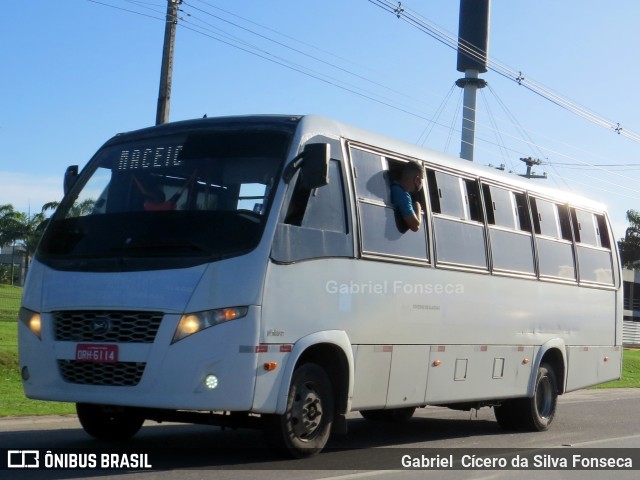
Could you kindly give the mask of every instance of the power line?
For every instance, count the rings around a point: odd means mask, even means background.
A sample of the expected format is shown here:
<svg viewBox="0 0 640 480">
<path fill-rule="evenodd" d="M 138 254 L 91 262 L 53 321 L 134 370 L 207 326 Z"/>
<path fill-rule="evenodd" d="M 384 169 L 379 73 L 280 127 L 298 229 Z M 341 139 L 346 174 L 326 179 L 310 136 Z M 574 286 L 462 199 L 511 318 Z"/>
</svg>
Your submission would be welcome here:
<svg viewBox="0 0 640 480">
<path fill-rule="evenodd" d="M 640 135 L 621 126 L 619 122 L 611 121 L 588 109 L 546 88 L 534 81 L 530 80 L 519 71 L 491 59 L 486 55 L 488 68 L 498 74 L 515 82 L 545 99 L 591 122 L 607 128 L 640 144 Z M 472 58 L 483 61 L 485 52 L 479 52 L 474 46 L 436 26 L 427 20 L 409 10 L 405 7 L 396 7 L 394 3 L 389 0 L 367 0 L 371 3 L 394 15 L 412 26 L 434 38 L 452 49 L 459 49 Z"/>
<path fill-rule="evenodd" d="M 339 79 L 274 54 L 258 46 L 248 42 L 226 32 L 193 14 L 183 11 L 189 17 L 180 19 L 179 27 L 186 29 L 281 66 L 331 85 L 335 87 L 420 119 L 430 122 L 427 127 L 437 125 L 449 131 L 449 137 L 454 130 L 460 132 L 454 127 L 438 121 L 446 106 L 441 104 L 436 111 L 436 116 L 429 117 L 416 109 L 414 105 L 410 106 L 400 106 L 396 100 L 383 97 L 373 92 L 365 90 L 359 86 L 350 84 Z M 505 135 L 513 139 L 539 149 L 544 148 L 549 154 L 540 156 L 545 158 L 554 153 L 565 158 L 573 160 L 582 165 L 595 168 L 619 177 L 636 182 L 637 179 L 612 171 L 607 170 L 603 164 L 592 164 L 571 156 L 554 151 L 547 147 L 542 147 L 532 140 L 527 130 L 522 127 L 503 104 L 503 109 L 511 119 L 512 123 L 516 124 L 528 139 L 517 138 L 512 135 Z M 528 152 L 523 152 L 506 146 L 503 141 L 494 142 L 479 135 L 479 139 L 485 144 L 498 146 L 498 153 L 503 149 L 524 157 L 528 156 Z M 98 4 L 163 21 L 164 19 L 155 17 L 94 0 L 88 0 Z M 136 0 L 125 0 L 126 2 L 156 11 L 144 5 L 153 5 L 149 3 Z M 406 93 L 379 84 L 388 90 L 405 97 L 412 98 Z M 299 51 L 298 53 L 317 62 L 316 55 L 307 55 L 306 52 Z M 497 124 L 490 126 L 484 125 L 490 131 L 497 131 Z M 276 31 L 249 20 L 243 19 L 268 30 Z M 492 155 L 496 154 L 491 149 L 479 147 Z M 250 29 L 242 28 L 242 32 L 253 33 Z M 359 75 L 352 72 L 345 72 L 343 68 L 340 73 L 349 73 L 353 75 Z M 267 36 L 260 34 L 260 38 L 270 40 Z M 200 8 L 201 12 L 193 11 L 201 14 L 208 13 Z M 290 51 L 300 50 L 284 46 Z M 564 144 L 573 148 L 578 148 L 574 145 Z M 198 25 L 194 22 L 199 22 L 207 26 Z M 446 149 L 450 148 L 448 139 Z M 325 65 L 330 62 L 320 61 Z M 500 99 L 496 97 L 498 102 L 502 103 Z M 593 156 L 593 151 L 587 153 Z M 457 112 L 453 117 L 457 117 Z"/>
</svg>

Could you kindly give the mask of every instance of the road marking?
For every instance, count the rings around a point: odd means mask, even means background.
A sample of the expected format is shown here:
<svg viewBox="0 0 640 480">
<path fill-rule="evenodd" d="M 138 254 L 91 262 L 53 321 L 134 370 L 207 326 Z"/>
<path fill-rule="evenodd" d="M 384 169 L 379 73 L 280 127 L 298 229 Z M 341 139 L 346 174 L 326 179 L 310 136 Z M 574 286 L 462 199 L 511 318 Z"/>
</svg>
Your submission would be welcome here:
<svg viewBox="0 0 640 480">
<path fill-rule="evenodd" d="M 398 473 L 403 470 L 381 470 L 379 471 L 370 471 L 350 474 L 334 476 L 330 477 L 322 477 L 322 480 L 346 480 L 377 476 L 386 475 L 393 473 Z"/>
<path fill-rule="evenodd" d="M 601 443 L 605 443 L 613 441 L 621 441 L 635 439 L 640 439 L 640 435 L 630 435 L 626 436 L 616 437 L 602 439 L 583 442 L 569 444 L 567 445 L 563 445 L 563 447 L 580 447 L 588 445 L 592 445 Z"/>
</svg>

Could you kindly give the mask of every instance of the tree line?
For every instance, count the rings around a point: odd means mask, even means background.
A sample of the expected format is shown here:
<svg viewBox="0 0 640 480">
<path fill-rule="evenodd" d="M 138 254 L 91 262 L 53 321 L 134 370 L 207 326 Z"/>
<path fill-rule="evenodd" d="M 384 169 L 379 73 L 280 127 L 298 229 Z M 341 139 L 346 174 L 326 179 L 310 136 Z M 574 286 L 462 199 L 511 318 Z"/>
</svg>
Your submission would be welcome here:
<svg viewBox="0 0 640 480">
<path fill-rule="evenodd" d="M 44 230 L 45 222 L 49 216 L 58 206 L 60 202 L 49 202 L 44 204 L 40 212 L 33 214 L 16 211 L 12 204 L 0 205 L 0 248 L 4 247 L 13 246 L 20 251 L 24 261 L 24 265 L 29 265 Z M 84 215 L 92 212 L 94 200 L 88 200 L 72 207 L 77 215 Z M 0 265 L 0 283 L 11 283 L 10 270 Z"/>
</svg>

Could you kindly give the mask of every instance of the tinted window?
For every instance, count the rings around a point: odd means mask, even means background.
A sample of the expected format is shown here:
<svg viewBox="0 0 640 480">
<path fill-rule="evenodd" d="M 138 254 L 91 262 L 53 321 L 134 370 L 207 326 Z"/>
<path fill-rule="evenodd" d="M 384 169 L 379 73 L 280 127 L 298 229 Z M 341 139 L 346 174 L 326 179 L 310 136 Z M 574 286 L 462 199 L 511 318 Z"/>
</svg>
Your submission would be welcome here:
<svg viewBox="0 0 640 480">
<path fill-rule="evenodd" d="M 345 207 L 345 202 L 342 175 L 340 168 L 340 162 L 331 159 L 329 166 L 329 184 L 321 188 L 310 190 L 306 189 L 300 175 L 298 175 L 285 219 L 285 223 L 309 228 L 347 233 L 347 225 Z"/>
<path fill-rule="evenodd" d="M 409 231 L 401 234 L 396 223 L 396 217 L 394 208 L 386 206 L 381 206 L 364 202 L 360 202 L 360 209 L 362 232 L 363 250 L 366 252 L 401 256 L 426 260 L 428 257 L 425 230 L 423 221 L 419 231 L 415 232 Z"/>
<path fill-rule="evenodd" d="M 497 270 L 510 271 L 520 273 L 533 274 L 535 273 L 531 235 L 517 232 L 498 229 L 491 229 L 490 233 L 493 268 Z"/>
<path fill-rule="evenodd" d="M 458 221 L 444 217 L 435 217 L 434 222 L 435 243 L 436 253 L 436 259 L 438 263 L 446 263 L 485 268 L 487 267 L 484 237 L 484 227 L 480 225 L 476 225 Z"/>
<path fill-rule="evenodd" d="M 386 159 L 380 155 L 354 148 L 351 148 L 351 155 L 354 168 L 354 174 L 356 187 L 358 198 L 364 198 L 383 202 L 389 205 L 390 201 L 388 170 Z"/>
<path fill-rule="evenodd" d="M 406 162 L 384 157 L 354 147 L 350 148 L 354 169 L 356 191 L 360 221 L 363 252 L 373 254 L 394 256 L 425 260 L 429 259 L 424 217 L 419 232 L 407 231 L 406 226 L 398 224 L 402 221 L 390 201 L 391 174 L 389 169 L 391 164 L 397 176 Z M 417 200 L 424 204 L 424 192 L 419 192 Z"/>
<path fill-rule="evenodd" d="M 525 195 L 495 186 L 483 185 L 483 191 L 488 222 L 490 226 L 490 237 L 493 269 L 503 271 L 533 275 L 535 271 L 532 240 L 529 225 L 529 215 Z"/>
<path fill-rule="evenodd" d="M 271 255 L 274 260 L 282 262 L 293 262 L 308 259 L 324 257 L 350 257 L 354 255 L 352 238 L 343 180 L 341 146 L 338 141 L 322 137 L 317 137 L 311 140 L 331 143 L 332 158 L 329 164 L 329 184 L 313 190 L 306 189 L 298 173 L 292 180 L 288 196 L 285 202 L 285 211 L 277 228 Z"/>
<path fill-rule="evenodd" d="M 574 231 L 576 235 L 576 242 L 589 245 L 610 249 L 610 245 L 609 234 L 605 218 L 603 214 L 596 214 L 576 209 L 572 209 L 572 216 L 574 227 Z"/>
<path fill-rule="evenodd" d="M 427 169 L 427 177 L 431 207 L 435 217 L 433 222 L 435 239 L 436 262 L 474 267 L 487 268 L 484 221 L 481 207 L 482 203 L 479 185 L 476 180 L 464 179 L 452 174 Z"/>
<path fill-rule="evenodd" d="M 576 276 L 575 271 L 572 245 L 569 243 L 556 241 L 544 238 L 538 238 L 537 241 L 539 255 L 540 275 L 544 276 L 570 280 L 575 280 Z"/>
<path fill-rule="evenodd" d="M 174 268 L 208 262 L 213 259 L 245 253 L 256 246 L 260 240 L 274 189 L 286 154 L 290 146 L 290 134 L 264 128 L 256 130 L 199 130 L 170 135 L 142 136 L 130 141 L 109 144 L 98 152 L 55 214 L 40 245 L 39 257 L 55 268 L 97 270 L 121 269 L 126 270 Z"/>
<path fill-rule="evenodd" d="M 556 205 L 551 202 L 534 198 L 532 200 L 532 207 L 534 219 L 535 232 L 538 234 L 548 236 L 554 238 L 561 238 L 560 234 L 557 211 Z"/>
<path fill-rule="evenodd" d="M 576 239 L 580 281 L 585 282 L 605 284 L 613 284 L 613 274 L 609 235 L 604 215 L 589 212 L 577 209 L 572 209 L 571 215 L 573 222 L 573 228 Z"/>
<path fill-rule="evenodd" d="M 435 182 L 434 186 L 436 195 L 438 196 L 440 209 L 437 213 L 462 219 L 466 218 L 462 191 L 461 179 L 456 176 L 436 171 L 431 174 L 435 176 Z"/>
<path fill-rule="evenodd" d="M 580 245 L 577 247 L 578 253 L 580 280 L 584 282 L 589 282 L 607 284 L 613 284 L 613 274 L 611 258 L 611 251 L 591 248 Z"/>
<path fill-rule="evenodd" d="M 514 196 L 512 192 L 504 189 L 493 186 L 484 186 L 485 192 L 489 192 L 488 198 L 485 193 L 486 207 L 487 211 L 488 223 L 512 229 L 516 228 L 516 212 L 513 200 Z"/>
</svg>

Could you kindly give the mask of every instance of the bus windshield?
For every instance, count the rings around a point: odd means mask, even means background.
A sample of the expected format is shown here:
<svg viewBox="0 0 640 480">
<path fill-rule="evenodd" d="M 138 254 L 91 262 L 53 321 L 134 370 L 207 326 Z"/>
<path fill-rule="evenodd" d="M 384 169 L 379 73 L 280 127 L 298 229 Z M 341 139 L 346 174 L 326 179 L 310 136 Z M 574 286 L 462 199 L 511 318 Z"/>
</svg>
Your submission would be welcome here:
<svg viewBox="0 0 640 480">
<path fill-rule="evenodd" d="M 198 264 L 241 254 L 255 248 L 260 240 L 273 193 L 291 140 L 289 132 L 260 130 L 194 132 L 107 144 L 94 158 L 54 215 L 39 247 L 38 258 L 54 268 L 65 270 L 95 270 L 100 271 L 175 268 Z"/>
</svg>

